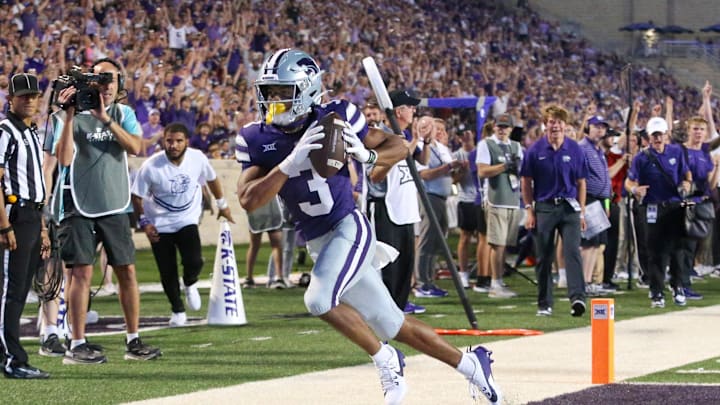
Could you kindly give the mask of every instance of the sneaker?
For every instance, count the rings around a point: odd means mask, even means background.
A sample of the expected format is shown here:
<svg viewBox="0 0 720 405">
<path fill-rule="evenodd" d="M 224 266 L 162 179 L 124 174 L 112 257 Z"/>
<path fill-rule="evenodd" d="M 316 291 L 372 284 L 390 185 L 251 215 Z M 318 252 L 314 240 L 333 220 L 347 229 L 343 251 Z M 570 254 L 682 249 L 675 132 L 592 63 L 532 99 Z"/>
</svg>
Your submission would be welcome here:
<svg viewBox="0 0 720 405">
<path fill-rule="evenodd" d="M 61 343 L 59 338 L 57 334 L 50 334 L 41 345 L 39 349 L 38 354 L 49 357 L 59 357 L 64 355 L 66 351 L 66 347 Z"/>
<path fill-rule="evenodd" d="M 611 281 L 610 282 L 604 283 L 602 285 L 602 289 L 609 292 L 615 292 L 619 290 L 620 290 L 620 286 L 617 284 Z"/>
<path fill-rule="evenodd" d="M 714 278 L 720 278 L 720 269 L 715 268 L 709 275 L 709 277 Z"/>
<path fill-rule="evenodd" d="M 564 277 L 560 276 L 559 278 L 558 276 L 557 288 L 567 288 L 567 281 L 566 277 Z"/>
<path fill-rule="evenodd" d="M 690 288 L 683 288 L 682 290 L 684 295 L 686 299 L 691 300 L 702 300 L 704 296 L 696 292 Z"/>
<path fill-rule="evenodd" d="M 288 288 L 287 283 L 282 279 L 278 279 L 269 284 L 269 288 L 274 289 L 284 289 Z"/>
<path fill-rule="evenodd" d="M 474 374 L 468 377 L 470 394 L 473 400 L 476 401 L 483 396 L 492 404 L 498 404 L 502 402 L 501 398 L 501 394 L 497 385 L 495 384 L 491 369 L 491 365 L 494 361 L 490 358 L 491 352 L 479 345 L 475 350 L 467 349 L 471 353 L 475 355 L 470 357 L 476 365 Z"/>
<path fill-rule="evenodd" d="M 158 348 L 154 348 L 150 346 L 143 343 L 140 338 L 136 338 L 126 344 L 126 351 L 124 357 L 125 360 L 152 360 L 157 358 L 161 356 L 162 352 Z"/>
<path fill-rule="evenodd" d="M 636 283 L 636 287 L 639 288 L 645 289 L 649 289 L 649 284 L 644 281 L 641 279 L 637 279 Z"/>
<path fill-rule="evenodd" d="M 586 305 L 584 301 L 577 299 L 572 302 L 571 309 L 571 316 L 575 317 L 579 317 L 583 315 L 584 314 L 586 309 Z"/>
<path fill-rule="evenodd" d="M 428 286 L 427 284 L 423 286 L 415 289 L 414 292 L 415 297 L 422 298 L 438 298 L 445 297 L 449 295 L 448 291 L 439 288 L 433 285 Z"/>
<path fill-rule="evenodd" d="M 402 352 L 394 348 L 390 347 L 394 354 L 390 360 L 383 364 L 376 365 L 380 378 L 380 380 L 384 395 L 384 401 L 386 405 L 400 405 L 402 402 L 407 392 L 407 385 L 404 378 L 404 356 Z"/>
<path fill-rule="evenodd" d="M 490 289 L 490 286 L 482 284 L 476 284 L 473 288 L 472 287 L 473 291 L 480 293 L 489 293 Z"/>
<path fill-rule="evenodd" d="M 108 360 L 101 350 L 96 350 L 97 346 L 93 347 L 86 343 L 77 346 L 73 349 L 66 350 L 63 362 L 63 364 L 69 365 L 76 364 L 102 364 Z"/>
<path fill-rule="evenodd" d="M 551 307 L 548 307 L 544 308 L 538 308 L 536 315 L 537 316 L 551 316 L 552 314 L 552 309 Z"/>
<path fill-rule="evenodd" d="M 686 301 L 686 297 L 684 294 L 683 288 L 675 288 L 673 292 L 673 300 L 676 305 L 680 306 L 684 306 L 687 304 Z"/>
<path fill-rule="evenodd" d="M 517 297 L 517 293 L 505 287 L 493 287 L 495 288 L 491 288 L 488 294 L 489 299 L 490 298 L 512 298 Z"/>
<path fill-rule="evenodd" d="M 653 297 L 651 301 L 651 308 L 664 308 L 665 306 L 665 301 L 663 297 Z"/>
<path fill-rule="evenodd" d="M 244 282 L 242 284 L 242 288 L 255 288 L 256 286 L 255 282 L 253 278 L 246 278 Z"/>
<path fill-rule="evenodd" d="M 469 277 L 469 272 L 465 271 L 461 272 L 459 272 L 459 274 L 463 288 L 465 289 L 469 289 L 470 288 Z"/>
<path fill-rule="evenodd" d="M 423 306 L 415 304 L 411 302 L 407 302 L 404 309 L 404 313 L 407 314 L 421 314 L 426 312 L 426 308 Z"/>
<path fill-rule="evenodd" d="M 714 268 L 712 266 L 704 265 L 699 265 L 694 267 L 694 269 L 698 274 L 701 277 L 709 274 L 713 272 Z"/>
<path fill-rule="evenodd" d="M 622 271 L 617 273 L 616 273 L 612 279 L 624 281 L 629 279 L 629 275 L 627 271 Z"/>
<path fill-rule="evenodd" d="M 197 283 L 189 286 L 186 286 L 185 290 L 185 294 L 186 302 L 189 308 L 194 311 L 197 311 L 201 309 L 202 303 L 200 295 L 197 287 Z"/>
<path fill-rule="evenodd" d="M 115 285 L 111 283 L 111 284 L 104 285 L 96 292 L 95 296 L 99 297 L 103 297 L 108 296 L 117 295 L 118 291 Z"/>
<path fill-rule="evenodd" d="M 6 378 L 17 379 L 46 379 L 50 377 L 50 374 L 32 366 L 26 363 L 21 364 L 11 365 L 7 365 L 3 368 L 3 372 Z"/>
<path fill-rule="evenodd" d="M 168 323 L 170 327 L 181 327 L 186 325 L 187 321 L 187 317 L 185 312 L 181 312 L 179 313 L 172 313 Z"/>
</svg>

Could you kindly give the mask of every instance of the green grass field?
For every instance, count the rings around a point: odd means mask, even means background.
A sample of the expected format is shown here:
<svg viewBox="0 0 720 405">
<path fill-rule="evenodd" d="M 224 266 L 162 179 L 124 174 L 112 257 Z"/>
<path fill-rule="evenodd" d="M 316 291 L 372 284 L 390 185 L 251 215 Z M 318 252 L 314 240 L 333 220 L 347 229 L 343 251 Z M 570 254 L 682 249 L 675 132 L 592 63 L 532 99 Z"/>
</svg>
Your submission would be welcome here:
<svg viewBox="0 0 720 405">
<path fill-rule="evenodd" d="M 320 320 L 307 316 L 302 297 L 305 289 L 273 290 L 260 287 L 242 291 L 249 325 L 240 327 L 200 326 L 142 332 L 142 336 L 147 342 L 162 348 L 164 355 L 160 360 L 151 362 L 129 362 L 123 360 L 124 334 L 93 337 L 92 342 L 105 345 L 108 363 L 96 366 L 63 366 L 60 358 L 47 358 L 37 355 L 38 344 L 35 339 L 24 343 L 31 356 L 31 363 L 52 373 L 52 379 L 45 381 L 14 381 L 2 379 L 2 404 L 40 404 L 57 402 L 107 404 L 171 395 L 265 379 L 269 379 L 315 371 L 367 363 L 368 357 Z M 537 329 L 547 332 L 590 325 L 590 317 L 576 318 L 569 316 L 569 303 L 561 301 L 556 303 L 554 317 L 535 317 L 535 287 L 517 275 L 505 280 L 521 296 L 508 300 L 491 300 L 484 294 L 467 292 L 482 329 L 517 328 Z M 428 306 L 428 312 L 417 317 L 437 328 L 468 328 L 469 323 L 449 280 L 441 280 L 440 285 L 451 290 L 451 296 L 443 299 L 418 299 L 414 301 Z M 650 309 L 646 289 L 635 289 L 615 296 L 616 321 L 658 313 Z M 640 378 L 636 381 L 689 382 L 719 382 L 719 374 L 679 374 L 672 370 Z M 170 316 L 170 309 L 163 293 L 144 293 L 141 298 L 141 316 Z M 139 251 L 137 260 L 138 278 L 141 283 L 158 282 L 159 277 L 150 251 Z M 705 295 L 705 300 L 690 303 L 688 307 L 720 304 L 720 279 L 712 279 L 695 284 L 696 289 Z M 102 315 L 122 315 L 116 297 L 95 298 L 92 306 Z M 463 337 L 453 336 L 448 339 L 457 346 L 476 344 L 504 338 L 498 337 Z M 202 278 L 210 278 L 215 247 L 207 247 L 204 251 L 206 266 Z M 264 276 L 268 249 L 262 249 L 255 273 Z M 244 277 L 244 257 L 246 246 L 238 246 L 236 250 L 239 272 Z M 204 305 L 201 311 L 188 313 L 189 317 L 205 317 L 209 290 L 201 290 Z M 691 365 L 682 368 L 720 367 L 714 358 L 703 365 Z M 26 309 L 25 316 L 36 316 L 37 309 L 33 304 Z M 670 303 L 664 311 L 685 310 Z M 413 349 L 400 345 L 407 355 L 417 354 Z M 309 271 L 307 265 L 295 271 Z M 457 242 L 451 237 L 451 247 Z"/>
</svg>

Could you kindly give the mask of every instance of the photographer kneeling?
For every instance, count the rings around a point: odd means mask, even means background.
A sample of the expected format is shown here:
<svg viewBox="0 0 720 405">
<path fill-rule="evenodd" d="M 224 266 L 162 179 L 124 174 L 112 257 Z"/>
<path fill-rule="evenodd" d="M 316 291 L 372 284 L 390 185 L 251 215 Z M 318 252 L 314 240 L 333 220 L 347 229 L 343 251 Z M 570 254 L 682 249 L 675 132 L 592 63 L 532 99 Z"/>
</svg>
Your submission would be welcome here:
<svg viewBox="0 0 720 405">
<path fill-rule="evenodd" d="M 92 65 L 92 74 L 73 74 L 67 83 L 54 84 L 55 89 L 61 88 L 55 102 L 67 112 L 54 130 L 54 151 L 63 170 L 55 198 L 55 210 L 61 221 L 62 258 L 71 271 L 67 288 L 72 334 L 72 341 L 64 360 L 64 364 L 94 364 L 107 362 L 101 346 L 87 344 L 85 337 L 85 320 L 97 241 L 103 242 L 108 255 L 108 262 L 116 273 L 120 290 L 119 298 L 124 314 L 127 330 L 125 360 L 150 360 L 161 356 L 160 350 L 146 345 L 139 339 L 139 296 L 134 265 L 135 253 L 128 216 L 125 211 L 130 202 L 130 190 L 128 174 L 127 153 L 137 154 L 141 151 L 142 131 L 134 111 L 128 106 L 117 103 L 118 95 L 123 92 L 124 78 L 121 65 L 114 60 L 100 59 Z"/>
</svg>

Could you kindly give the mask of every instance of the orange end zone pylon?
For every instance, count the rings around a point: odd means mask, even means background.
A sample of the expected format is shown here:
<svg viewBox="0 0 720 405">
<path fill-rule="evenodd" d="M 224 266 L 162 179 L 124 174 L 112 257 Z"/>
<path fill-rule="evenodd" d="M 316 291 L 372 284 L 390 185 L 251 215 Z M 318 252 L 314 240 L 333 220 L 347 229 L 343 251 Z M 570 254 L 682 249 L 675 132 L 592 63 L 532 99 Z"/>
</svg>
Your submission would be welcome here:
<svg viewBox="0 0 720 405">
<path fill-rule="evenodd" d="M 454 335 L 477 336 L 526 336 L 543 335 L 542 331 L 518 328 L 513 329 L 498 329 L 490 330 L 468 329 L 435 329 L 435 332 L 441 335 Z"/>
</svg>

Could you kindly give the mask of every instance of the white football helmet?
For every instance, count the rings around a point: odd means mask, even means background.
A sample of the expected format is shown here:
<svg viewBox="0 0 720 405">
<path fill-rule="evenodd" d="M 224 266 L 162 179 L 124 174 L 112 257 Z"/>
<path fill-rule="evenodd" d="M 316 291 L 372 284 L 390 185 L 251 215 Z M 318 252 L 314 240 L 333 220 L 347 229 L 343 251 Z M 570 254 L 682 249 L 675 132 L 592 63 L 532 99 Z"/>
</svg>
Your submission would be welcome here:
<svg viewBox="0 0 720 405">
<path fill-rule="evenodd" d="M 257 104 L 263 121 L 282 127 L 289 127 L 298 122 L 311 111 L 311 107 L 321 103 L 323 93 L 321 76 L 322 72 L 313 58 L 303 51 L 288 48 L 277 51 L 270 55 L 263 64 L 257 80 L 254 83 L 256 90 Z M 294 95 L 292 99 L 271 101 L 267 99 L 266 86 L 279 86 L 277 85 L 294 86 Z M 277 103 L 291 103 L 291 108 L 286 111 L 277 111 L 273 108 L 269 121 L 267 116 L 271 105 Z"/>
</svg>

